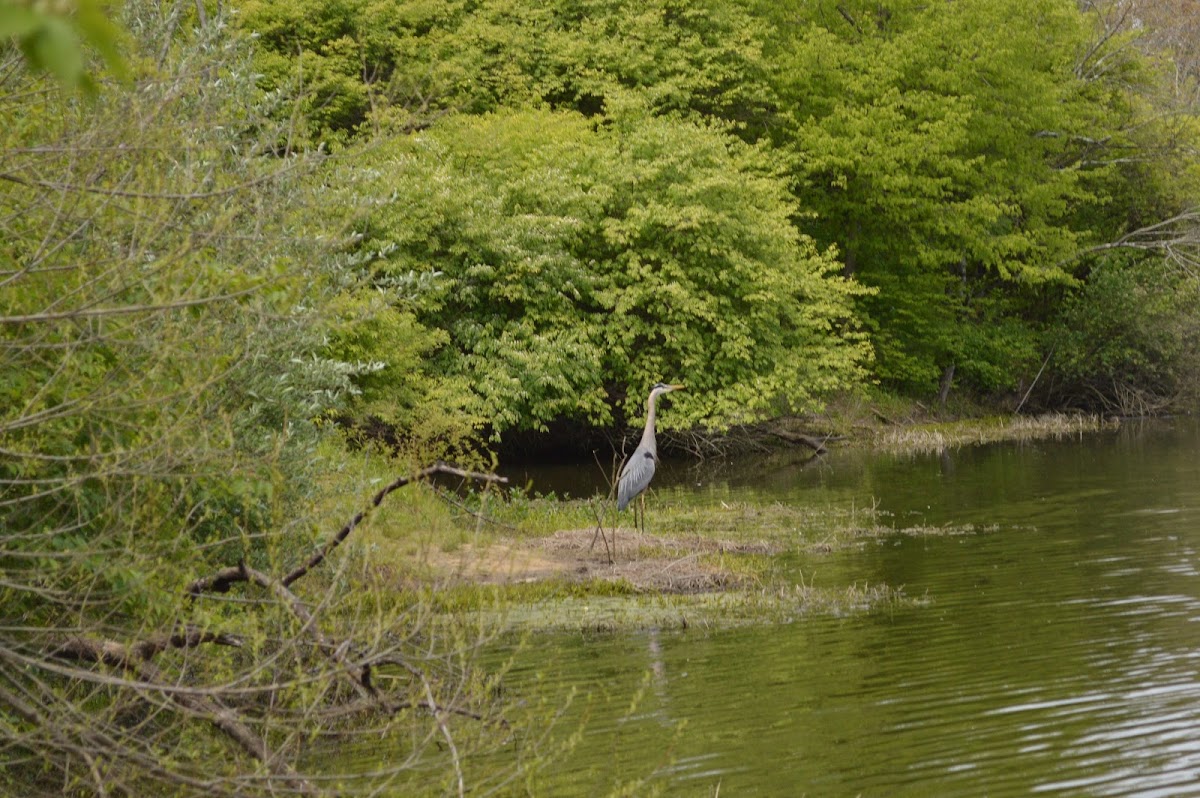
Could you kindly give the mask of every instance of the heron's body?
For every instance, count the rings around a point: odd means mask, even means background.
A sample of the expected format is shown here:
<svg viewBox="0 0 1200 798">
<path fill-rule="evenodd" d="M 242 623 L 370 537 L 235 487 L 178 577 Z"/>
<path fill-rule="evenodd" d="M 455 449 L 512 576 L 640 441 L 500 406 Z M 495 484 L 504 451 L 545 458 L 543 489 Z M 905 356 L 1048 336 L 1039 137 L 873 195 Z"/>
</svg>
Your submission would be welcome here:
<svg viewBox="0 0 1200 798">
<path fill-rule="evenodd" d="M 619 475 L 617 490 L 617 505 L 618 511 L 624 510 L 635 498 L 642 497 L 642 524 L 644 528 L 644 493 L 654 475 L 657 462 L 657 452 L 655 428 L 657 399 L 663 394 L 684 388 L 683 386 L 660 383 L 653 387 L 647 401 L 647 411 L 646 424 L 640 443 L 626 462 Z M 637 512 L 635 507 L 635 524 Z"/>
</svg>

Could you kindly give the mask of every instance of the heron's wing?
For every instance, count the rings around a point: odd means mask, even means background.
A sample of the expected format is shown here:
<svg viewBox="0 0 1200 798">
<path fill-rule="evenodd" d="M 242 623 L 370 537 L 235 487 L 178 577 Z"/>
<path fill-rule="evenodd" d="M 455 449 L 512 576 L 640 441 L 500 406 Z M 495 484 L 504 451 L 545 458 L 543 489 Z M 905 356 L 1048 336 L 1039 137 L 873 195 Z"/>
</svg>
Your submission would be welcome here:
<svg viewBox="0 0 1200 798">
<path fill-rule="evenodd" d="M 646 489 L 654 474 L 656 465 L 654 455 L 647 449 L 638 447 L 631 456 L 622 470 L 618 481 L 617 504 L 618 510 L 624 510 L 630 501 Z"/>
</svg>

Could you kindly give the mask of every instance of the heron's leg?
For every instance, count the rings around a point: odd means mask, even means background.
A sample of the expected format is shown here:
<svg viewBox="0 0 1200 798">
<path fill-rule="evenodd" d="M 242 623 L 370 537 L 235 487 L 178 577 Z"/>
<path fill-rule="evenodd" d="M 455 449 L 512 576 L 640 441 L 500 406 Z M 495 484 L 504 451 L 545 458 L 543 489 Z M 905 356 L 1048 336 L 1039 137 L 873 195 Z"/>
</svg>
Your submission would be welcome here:
<svg viewBox="0 0 1200 798">
<path fill-rule="evenodd" d="M 643 491 L 639 498 L 641 506 L 641 525 L 640 529 L 643 534 L 645 533 L 645 492 Z"/>
</svg>

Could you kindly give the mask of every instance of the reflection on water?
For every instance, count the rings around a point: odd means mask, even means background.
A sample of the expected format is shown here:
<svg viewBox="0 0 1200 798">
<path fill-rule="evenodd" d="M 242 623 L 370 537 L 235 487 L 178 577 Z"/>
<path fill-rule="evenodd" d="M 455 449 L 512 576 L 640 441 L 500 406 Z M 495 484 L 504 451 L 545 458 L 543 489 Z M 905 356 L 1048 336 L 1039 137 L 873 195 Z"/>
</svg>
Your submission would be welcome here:
<svg viewBox="0 0 1200 798">
<path fill-rule="evenodd" d="M 847 455 L 749 480 L 750 466 L 671 471 L 660 490 L 674 500 L 707 501 L 718 495 L 753 501 L 876 503 L 899 525 L 973 524 L 992 531 L 967 536 L 883 539 L 863 550 L 832 555 L 823 571 L 861 582 L 889 584 L 930 600 L 921 606 L 842 618 L 802 618 L 787 624 L 720 630 L 655 631 L 615 636 L 549 635 L 522 649 L 506 681 L 507 691 L 581 690 L 562 727 L 566 736 L 587 719 L 581 743 L 544 772 L 537 794 L 596 795 L 638 777 L 673 795 L 778 795 L 851 796 L 1200 795 L 1200 433 L 1194 424 L 1123 429 L 1073 441 L 986 446 L 938 456 L 876 459 Z"/>
</svg>

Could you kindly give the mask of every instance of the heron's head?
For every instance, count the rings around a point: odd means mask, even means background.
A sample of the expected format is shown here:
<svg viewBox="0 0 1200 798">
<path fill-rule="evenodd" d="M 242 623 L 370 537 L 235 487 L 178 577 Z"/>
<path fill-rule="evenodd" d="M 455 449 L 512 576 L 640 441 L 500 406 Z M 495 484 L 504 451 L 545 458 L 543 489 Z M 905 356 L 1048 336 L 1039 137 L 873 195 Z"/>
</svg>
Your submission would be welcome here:
<svg viewBox="0 0 1200 798">
<path fill-rule="evenodd" d="M 678 390 L 682 390 L 686 387 L 681 384 L 671 384 L 660 382 L 652 387 L 648 401 L 652 401 L 657 397 L 663 394 Z"/>
</svg>

